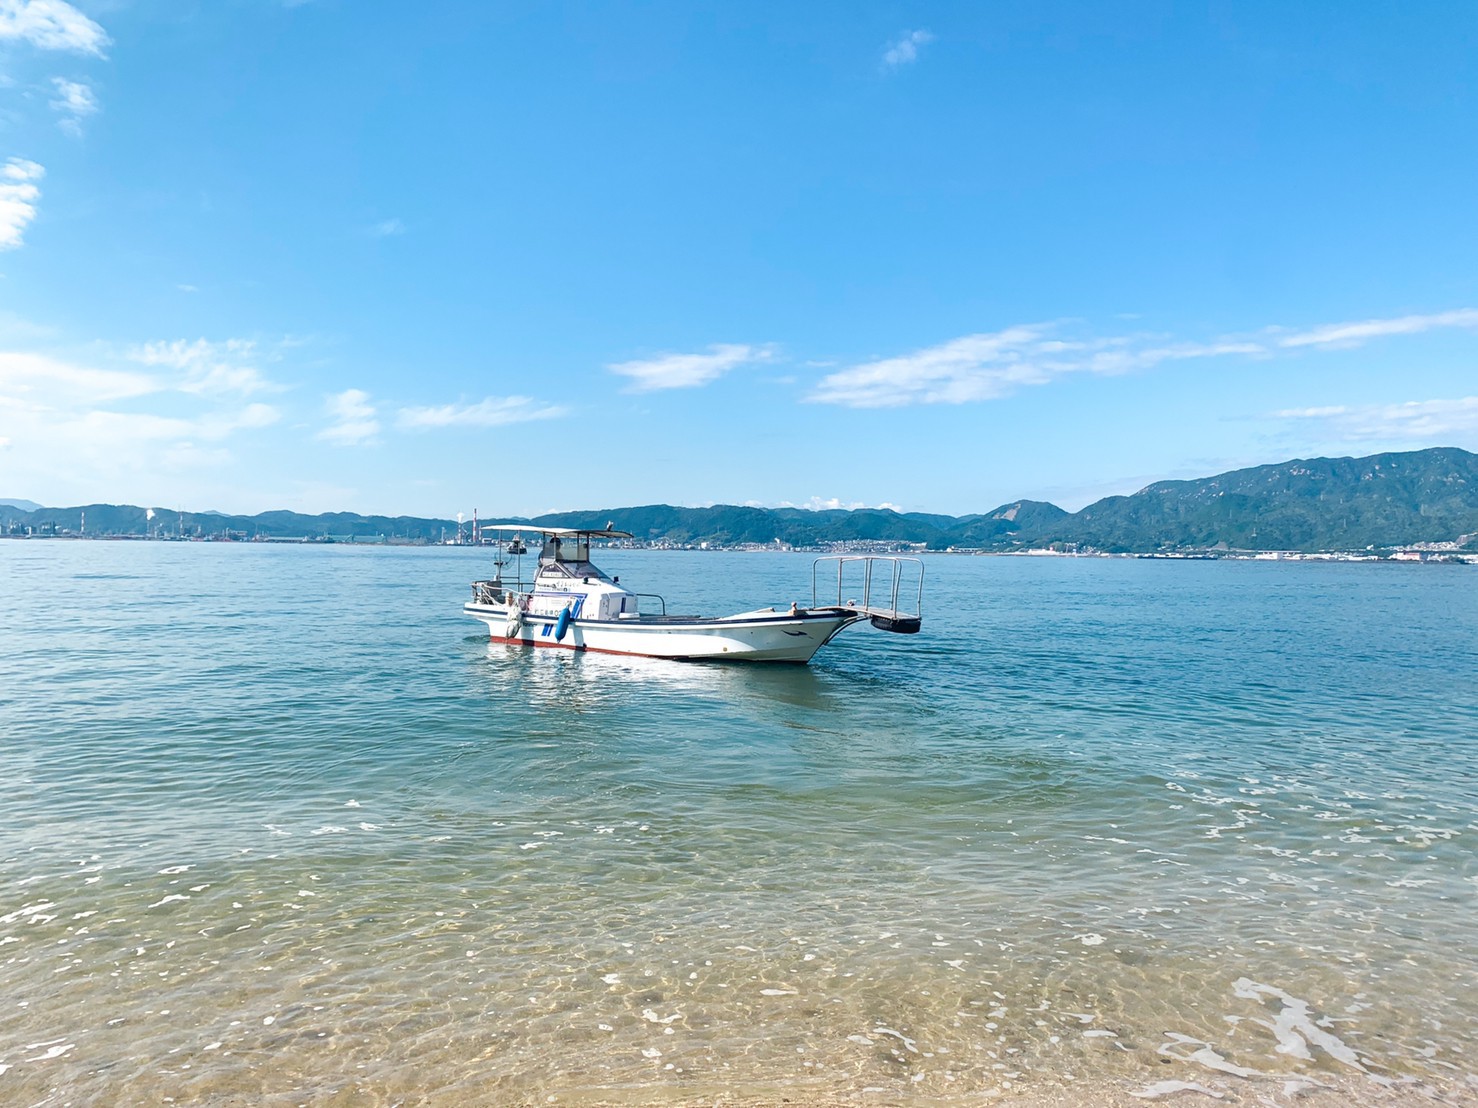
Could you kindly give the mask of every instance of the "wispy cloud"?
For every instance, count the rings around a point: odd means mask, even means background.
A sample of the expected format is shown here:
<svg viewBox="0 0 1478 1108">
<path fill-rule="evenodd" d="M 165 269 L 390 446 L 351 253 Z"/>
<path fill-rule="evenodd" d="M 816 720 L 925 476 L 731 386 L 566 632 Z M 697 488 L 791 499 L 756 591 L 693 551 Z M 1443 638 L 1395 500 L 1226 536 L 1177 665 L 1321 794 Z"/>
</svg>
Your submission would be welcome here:
<svg viewBox="0 0 1478 1108">
<path fill-rule="evenodd" d="M 40 191 L 36 183 L 45 175 L 44 167 L 32 161 L 11 157 L 0 170 L 0 250 L 15 249 L 22 245 L 24 233 L 36 214 Z"/>
<path fill-rule="evenodd" d="M 197 441 L 220 442 L 239 430 L 264 428 L 278 421 L 280 412 L 268 404 L 254 403 L 235 410 L 207 413 L 194 418 L 179 418 L 146 413 L 93 410 L 72 415 L 61 421 L 60 425 L 99 441 L 119 443 L 135 440 L 181 444 Z"/>
<path fill-rule="evenodd" d="M 891 70 L 916 62 L 920 48 L 934 40 L 935 36 L 927 30 L 918 29 L 905 32 L 887 48 L 883 56 L 882 62 L 885 69 Z"/>
<path fill-rule="evenodd" d="M 96 404 L 143 396 L 163 391 L 164 385 L 157 377 L 142 373 L 81 366 L 39 353 L 20 351 L 0 351 L 0 395 L 51 406 L 66 405 L 82 402 Z"/>
<path fill-rule="evenodd" d="M 4 427 L 15 466 L 7 468 L 18 479 L 62 482 L 80 489 L 95 488 L 99 473 L 114 479 L 130 475 L 152 482 L 161 472 L 188 474 L 232 460 L 228 442 L 236 435 L 266 428 L 281 418 L 277 409 L 261 402 L 243 403 L 235 396 L 211 397 L 183 393 L 176 372 L 149 372 L 84 363 L 37 351 L 0 350 L 0 426 Z"/>
<path fill-rule="evenodd" d="M 859 408 L 899 407 L 917 404 L 957 404 L 994 399 L 1074 373 L 1116 375 L 1143 369 L 1165 361 L 1265 352 L 1260 344 L 1234 340 L 1201 343 L 1167 342 L 1160 336 L 1139 335 L 1079 338 L 1056 338 L 1063 324 L 1027 324 L 995 332 L 969 335 L 901 356 L 877 360 L 846 368 L 823 378 L 808 400 Z"/>
<path fill-rule="evenodd" d="M 831 511 L 836 510 L 853 511 L 865 509 L 889 510 L 899 512 L 904 510 L 901 506 L 888 502 L 871 505 L 861 501 L 851 501 L 840 498 L 814 496 L 800 504 L 785 501 L 773 506 L 784 508 L 798 508 L 811 511 Z M 762 507 L 767 505 L 756 504 L 752 506 Z"/>
<path fill-rule="evenodd" d="M 391 218 L 376 223 L 368 228 L 368 233 L 371 237 L 380 238 L 397 236 L 405 233 L 406 228 L 402 220 L 398 218 Z"/>
<path fill-rule="evenodd" d="M 366 445 L 375 442 L 380 429 L 375 407 L 371 404 L 369 394 L 359 389 L 349 389 L 326 398 L 325 407 L 333 423 L 318 433 L 315 438 L 341 446 Z"/>
<path fill-rule="evenodd" d="M 652 359 L 632 361 L 607 365 L 610 371 L 631 380 L 629 391 L 640 392 L 696 387 L 710 383 L 731 370 L 744 365 L 768 361 L 774 356 L 774 347 L 770 345 L 726 344 L 709 345 L 707 353 L 679 354 L 664 354 Z"/>
<path fill-rule="evenodd" d="M 81 136 L 81 120 L 97 112 L 98 103 L 90 87 L 84 84 L 58 77 L 52 79 L 57 96 L 50 102 L 50 106 L 62 115 L 57 125 L 64 131 L 75 136 Z"/>
<path fill-rule="evenodd" d="M 183 371 L 184 377 L 174 386 L 184 392 L 199 394 L 235 393 L 247 395 L 281 388 L 261 375 L 255 364 L 262 359 L 255 340 L 235 338 L 214 342 L 202 338 L 192 342 L 187 340 L 161 341 L 147 343 L 131 348 L 127 354 L 129 360 L 142 365 L 168 367 Z"/>
<path fill-rule="evenodd" d="M 958 404 L 995 399 L 1072 374 L 1112 375 L 1140 371 L 1169 362 L 1232 356 L 1271 357 L 1304 349 L 1346 349 L 1383 336 L 1410 335 L 1441 328 L 1478 328 L 1478 309 L 1460 309 L 1439 313 L 1324 325 L 1299 331 L 1268 327 L 1254 334 L 1187 341 L 1163 335 L 1134 333 L 1112 336 L 1082 336 L 1067 322 L 1022 324 L 992 332 L 968 335 L 902 355 L 851 365 L 823 377 L 807 400 L 859 408 L 901 407 L 918 404 Z"/>
<path fill-rule="evenodd" d="M 110 40 L 103 28 L 65 0 L 0 0 L 0 40 L 15 39 L 27 42 L 40 49 L 66 51 L 101 56 Z"/>
<path fill-rule="evenodd" d="M 194 473 L 205 467 L 225 465 L 233 459 L 226 442 L 240 431 L 265 429 L 280 418 L 280 412 L 267 404 L 251 404 L 235 410 L 210 412 L 191 418 L 97 408 L 61 411 L 22 404 L 0 395 L 0 416 L 15 420 L 21 431 L 14 444 L 29 470 L 50 480 L 62 479 L 86 489 L 96 487 L 97 474 L 105 472 L 114 480 L 131 473 L 154 481 L 162 472 Z"/>
<path fill-rule="evenodd" d="M 1375 338 L 1394 335 L 1414 334 L 1440 328 L 1478 328 L 1478 309 L 1461 309 L 1441 313 L 1331 324 L 1281 336 L 1276 341 L 1278 346 L 1288 348 L 1315 346 L 1338 347 L 1353 347 Z"/>
<path fill-rule="evenodd" d="M 1287 409 L 1271 413 L 1272 418 L 1307 425 L 1343 440 L 1364 442 L 1379 441 L 1398 443 L 1436 442 L 1445 443 L 1460 438 L 1471 443 L 1478 435 L 1478 396 L 1450 399 L 1439 399 L 1378 405 L 1345 406 L 1341 405 Z"/>
<path fill-rule="evenodd" d="M 450 404 L 441 406 L 409 407 L 399 409 L 397 424 L 404 429 L 421 430 L 459 426 L 466 427 L 491 427 L 563 417 L 569 413 L 567 408 L 520 396 L 506 397 L 489 397 L 474 404 Z"/>
</svg>

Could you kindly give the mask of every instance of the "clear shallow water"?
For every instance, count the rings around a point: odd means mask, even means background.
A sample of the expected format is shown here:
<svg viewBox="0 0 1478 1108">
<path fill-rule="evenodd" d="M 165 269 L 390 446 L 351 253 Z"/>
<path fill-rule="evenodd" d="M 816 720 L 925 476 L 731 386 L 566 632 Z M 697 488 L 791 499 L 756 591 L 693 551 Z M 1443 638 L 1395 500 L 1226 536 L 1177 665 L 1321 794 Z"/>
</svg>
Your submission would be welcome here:
<svg viewBox="0 0 1478 1108">
<path fill-rule="evenodd" d="M 1296 1094 L 1303 1080 L 1371 1091 L 1419 1086 L 1462 1101 L 1478 1090 L 1478 822 L 1478 574 L 1457 567 L 936 558 L 927 561 L 925 633 L 911 638 L 852 628 L 805 667 L 700 666 L 491 646 L 459 605 L 488 560 L 467 550 L 4 541 L 0 562 L 0 1102 L 77 1102 L 679 1101 L 725 1094 L 897 1100 L 1100 1090 L 1167 1095 L 1189 1081 L 1247 1102 Z M 808 556 L 614 552 L 600 564 L 681 609 L 720 613 L 810 597 Z"/>
</svg>

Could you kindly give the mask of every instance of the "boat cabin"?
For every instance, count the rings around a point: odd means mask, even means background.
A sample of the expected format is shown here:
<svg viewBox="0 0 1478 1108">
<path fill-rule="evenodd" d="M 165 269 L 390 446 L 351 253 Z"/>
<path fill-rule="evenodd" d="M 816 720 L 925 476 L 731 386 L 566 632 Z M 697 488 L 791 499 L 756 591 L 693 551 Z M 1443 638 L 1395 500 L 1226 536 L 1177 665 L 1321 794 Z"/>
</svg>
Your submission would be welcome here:
<svg viewBox="0 0 1478 1108">
<path fill-rule="evenodd" d="M 539 568 L 536 575 L 536 581 L 546 581 L 551 579 L 574 578 L 587 582 L 602 581 L 609 582 L 610 578 L 590 561 L 590 534 L 577 532 L 569 535 L 547 534 L 539 559 Z"/>
<path fill-rule="evenodd" d="M 544 532 L 544 541 L 533 583 L 528 611 L 534 614 L 553 615 L 568 606 L 577 618 L 608 620 L 637 617 L 639 610 L 638 596 L 625 588 L 589 560 L 591 538 L 630 538 L 627 532 L 562 530 Z"/>
</svg>

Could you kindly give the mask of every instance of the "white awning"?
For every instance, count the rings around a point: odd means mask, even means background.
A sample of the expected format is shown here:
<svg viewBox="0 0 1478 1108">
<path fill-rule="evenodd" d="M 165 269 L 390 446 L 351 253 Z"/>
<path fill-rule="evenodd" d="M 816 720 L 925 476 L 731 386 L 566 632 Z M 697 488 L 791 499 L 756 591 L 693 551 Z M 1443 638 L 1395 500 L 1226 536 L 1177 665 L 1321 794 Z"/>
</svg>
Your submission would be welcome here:
<svg viewBox="0 0 1478 1108">
<path fill-rule="evenodd" d="M 547 527 L 531 524 L 480 524 L 479 531 L 488 531 L 539 534 L 551 537 L 582 536 L 597 538 L 634 538 L 632 534 L 624 531 L 604 529 L 596 530 L 588 529 Z"/>
</svg>

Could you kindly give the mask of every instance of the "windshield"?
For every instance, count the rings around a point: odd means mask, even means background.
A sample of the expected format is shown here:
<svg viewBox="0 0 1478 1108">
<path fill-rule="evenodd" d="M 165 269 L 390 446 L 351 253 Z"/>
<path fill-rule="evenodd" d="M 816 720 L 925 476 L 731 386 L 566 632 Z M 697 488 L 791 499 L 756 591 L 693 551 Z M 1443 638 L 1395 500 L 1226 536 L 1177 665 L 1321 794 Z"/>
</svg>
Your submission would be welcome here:
<svg viewBox="0 0 1478 1108">
<path fill-rule="evenodd" d="M 611 580 L 606 574 L 590 562 L 589 537 L 584 535 L 574 536 L 547 536 L 540 557 L 540 575 L 565 574 L 578 578 L 591 577 L 601 580 Z"/>
<path fill-rule="evenodd" d="M 540 557 L 541 562 L 560 562 L 565 563 L 589 561 L 589 540 L 587 536 L 547 536 Z"/>
</svg>

